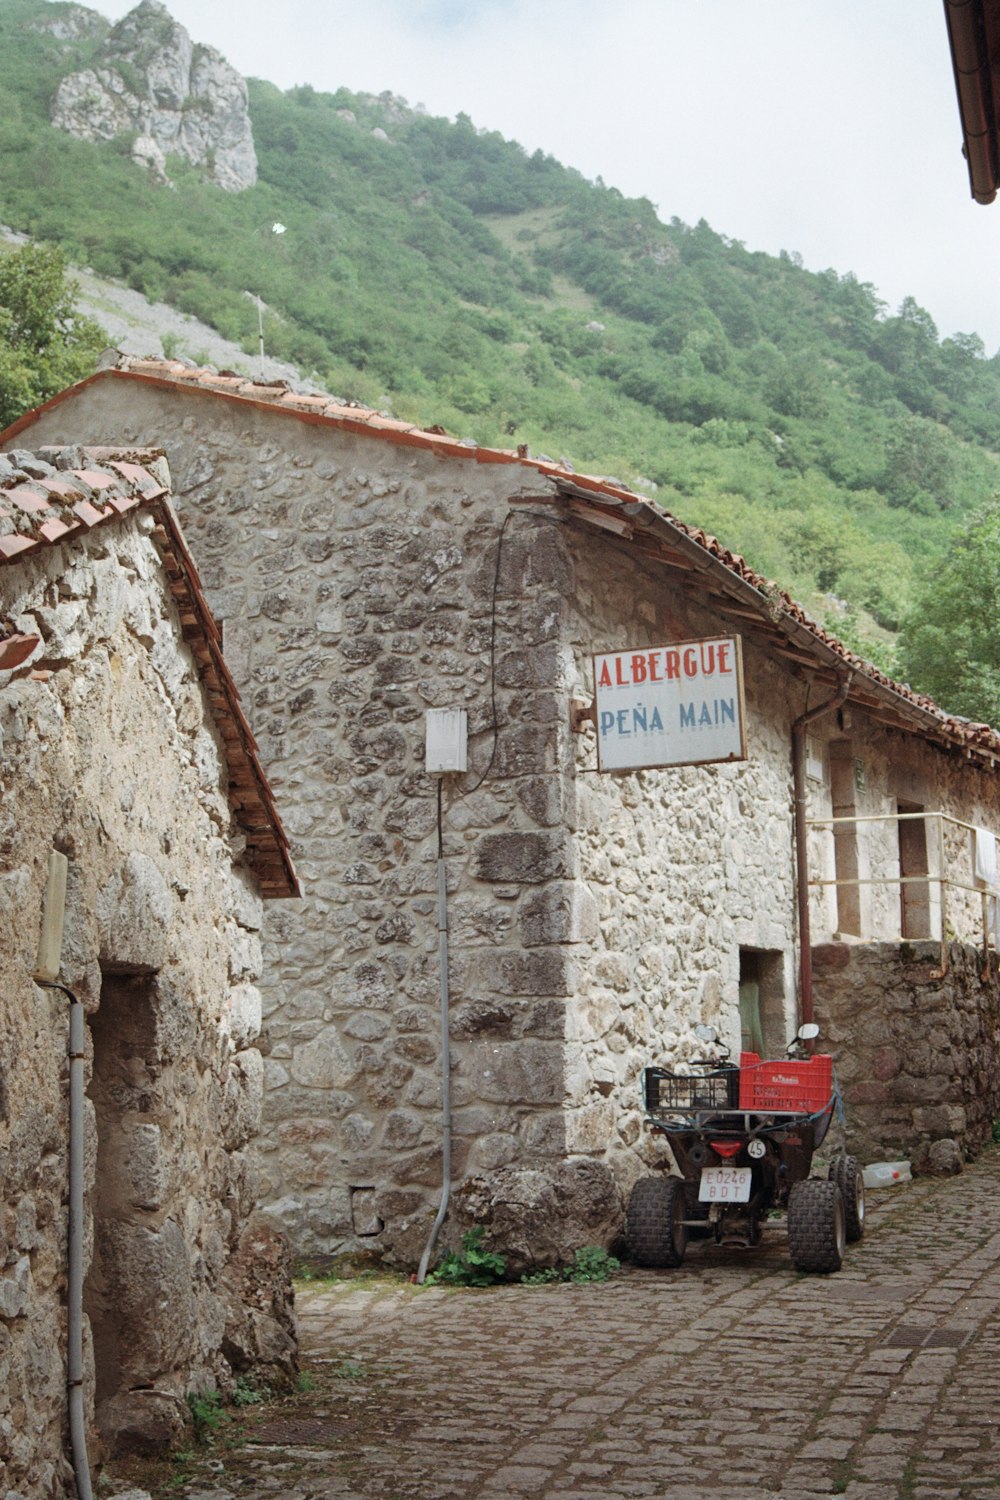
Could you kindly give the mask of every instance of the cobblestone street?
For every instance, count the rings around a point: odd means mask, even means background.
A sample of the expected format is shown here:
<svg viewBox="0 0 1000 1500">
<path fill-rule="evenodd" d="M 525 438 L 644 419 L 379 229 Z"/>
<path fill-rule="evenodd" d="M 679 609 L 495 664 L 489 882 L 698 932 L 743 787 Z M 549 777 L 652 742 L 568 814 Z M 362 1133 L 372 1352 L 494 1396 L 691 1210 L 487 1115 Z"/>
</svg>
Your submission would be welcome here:
<svg viewBox="0 0 1000 1500">
<path fill-rule="evenodd" d="M 842 1495 L 849 1500 L 999 1500 L 1000 1434 L 996 1409 L 1000 1359 L 1000 1151 L 992 1149 L 960 1178 L 922 1181 L 869 1194 L 868 1232 L 835 1277 L 800 1277 L 788 1264 L 783 1227 L 768 1230 L 762 1249 L 749 1253 L 694 1244 L 680 1272 L 626 1270 L 607 1285 L 511 1287 L 479 1292 L 412 1288 L 306 1287 L 298 1301 L 304 1356 L 316 1386 L 308 1396 L 261 1414 L 247 1445 L 216 1460 L 211 1481 L 194 1472 L 162 1492 L 222 1500 L 249 1495 L 284 1500 L 633 1500 L 791 1500 Z"/>
</svg>

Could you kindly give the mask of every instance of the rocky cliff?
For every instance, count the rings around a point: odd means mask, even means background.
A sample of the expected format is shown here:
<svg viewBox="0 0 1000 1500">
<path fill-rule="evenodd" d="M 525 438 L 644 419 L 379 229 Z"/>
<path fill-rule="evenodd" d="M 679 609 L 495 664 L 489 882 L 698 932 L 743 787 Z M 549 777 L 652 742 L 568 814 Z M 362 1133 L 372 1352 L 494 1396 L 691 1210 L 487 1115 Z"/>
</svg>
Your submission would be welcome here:
<svg viewBox="0 0 1000 1500">
<path fill-rule="evenodd" d="M 103 141 L 133 135 L 132 157 L 166 183 L 166 160 L 175 154 L 204 169 L 213 182 L 227 191 L 238 192 L 256 183 L 257 169 L 245 81 L 216 50 L 192 43 L 190 36 L 158 0 L 144 0 L 111 30 L 92 67 L 64 78 L 56 93 L 50 114 L 54 125 L 81 139 Z"/>
</svg>

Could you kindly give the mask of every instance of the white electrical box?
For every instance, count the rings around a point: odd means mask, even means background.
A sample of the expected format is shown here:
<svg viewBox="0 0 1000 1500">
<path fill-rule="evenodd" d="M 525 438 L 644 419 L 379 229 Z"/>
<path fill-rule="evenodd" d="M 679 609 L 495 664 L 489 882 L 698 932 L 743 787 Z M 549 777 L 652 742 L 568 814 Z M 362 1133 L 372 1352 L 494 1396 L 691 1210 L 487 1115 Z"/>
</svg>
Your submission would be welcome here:
<svg viewBox="0 0 1000 1500">
<path fill-rule="evenodd" d="M 426 711 L 426 770 L 429 774 L 458 773 L 467 771 L 467 711 L 460 708 L 430 709 Z"/>
</svg>

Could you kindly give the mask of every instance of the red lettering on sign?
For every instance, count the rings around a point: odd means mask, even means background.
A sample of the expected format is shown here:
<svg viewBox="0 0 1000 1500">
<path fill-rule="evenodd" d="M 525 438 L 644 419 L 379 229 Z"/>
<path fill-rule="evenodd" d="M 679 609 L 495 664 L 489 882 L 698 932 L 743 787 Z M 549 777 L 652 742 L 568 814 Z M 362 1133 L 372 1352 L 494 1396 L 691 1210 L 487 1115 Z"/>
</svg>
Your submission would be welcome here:
<svg viewBox="0 0 1000 1500">
<path fill-rule="evenodd" d="M 628 680 L 622 676 L 622 661 L 620 657 L 615 657 L 615 675 L 617 685 L 622 686 L 629 685 Z"/>
<path fill-rule="evenodd" d="M 608 666 L 607 660 L 603 660 L 598 678 L 598 687 L 611 687 L 612 683 Z"/>
<path fill-rule="evenodd" d="M 693 647 L 689 647 L 683 651 L 682 663 L 684 675 L 689 678 L 697 675 L 698 669 L 698 660 L 697 653 Z"/>
<path fill-rule="evenodd" d="M 646 680 L 646 661 L 644 656 L 640 654 L 636 654 L 631 657 L 632 679 L 633 684 L 641 683 Z"/>
<path fill-rule="evenodd" d="M 668 649 L 665 653 L 665 658 L 666 676 L 667 680 L 673 680 L 678 679 L 680 675 L 679 658 L 679 652 L 674 649 Z"/>
<path fill-rule="evenodd" d="M 718 646 L 718 667 L 720 674 L 726 674 L 731 673 L 732 669 L 728 662 L 728 654 L 731 648 L 731 642 L 720 642 Z"/>
</svg>

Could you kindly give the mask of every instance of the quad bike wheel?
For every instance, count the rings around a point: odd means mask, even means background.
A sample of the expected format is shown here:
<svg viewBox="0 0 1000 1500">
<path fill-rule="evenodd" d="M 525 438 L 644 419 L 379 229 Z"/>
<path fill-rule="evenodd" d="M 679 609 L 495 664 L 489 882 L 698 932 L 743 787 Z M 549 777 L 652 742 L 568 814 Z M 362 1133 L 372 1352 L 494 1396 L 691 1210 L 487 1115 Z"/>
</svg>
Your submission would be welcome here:
<svg viewBox="0 0 1000 1500">
<path fill-rule="evenodd" d="M 797 1270 L 812 1273 L 830 1273 L 840 1269 L 846 1251 L 846 1219 L 843 1196 L 837 1182 L 815 1178 L 795 1183 L 789 1196 L 787 1219 L 789 1248 L 792 1261 Z"/>
<path fill-rule="evenodd" d="M 681 1178 L 663 1175 L 639 1180 L 631 1191 L 626 1214 L 626 1233 L 630 1256 L 634 1263 L 640 1266 L 660 1268 L 679 1266 L 683 1260 L 687 1244 L 687 1230 L 683 1221 L 685 1217 L 685 1183 Z"/>
<path fill-rule="evenodd" d="M 865 1190 L 862 1166 L 856 1157 L 846 1155 L 837 1157 L 829 1167 L 828 1177 L 840 1187 L 844 1202 L 846 1239 L 849 1243 L 858 1241 L 863 1237 L 865 1222 Z"/>
</svg>

